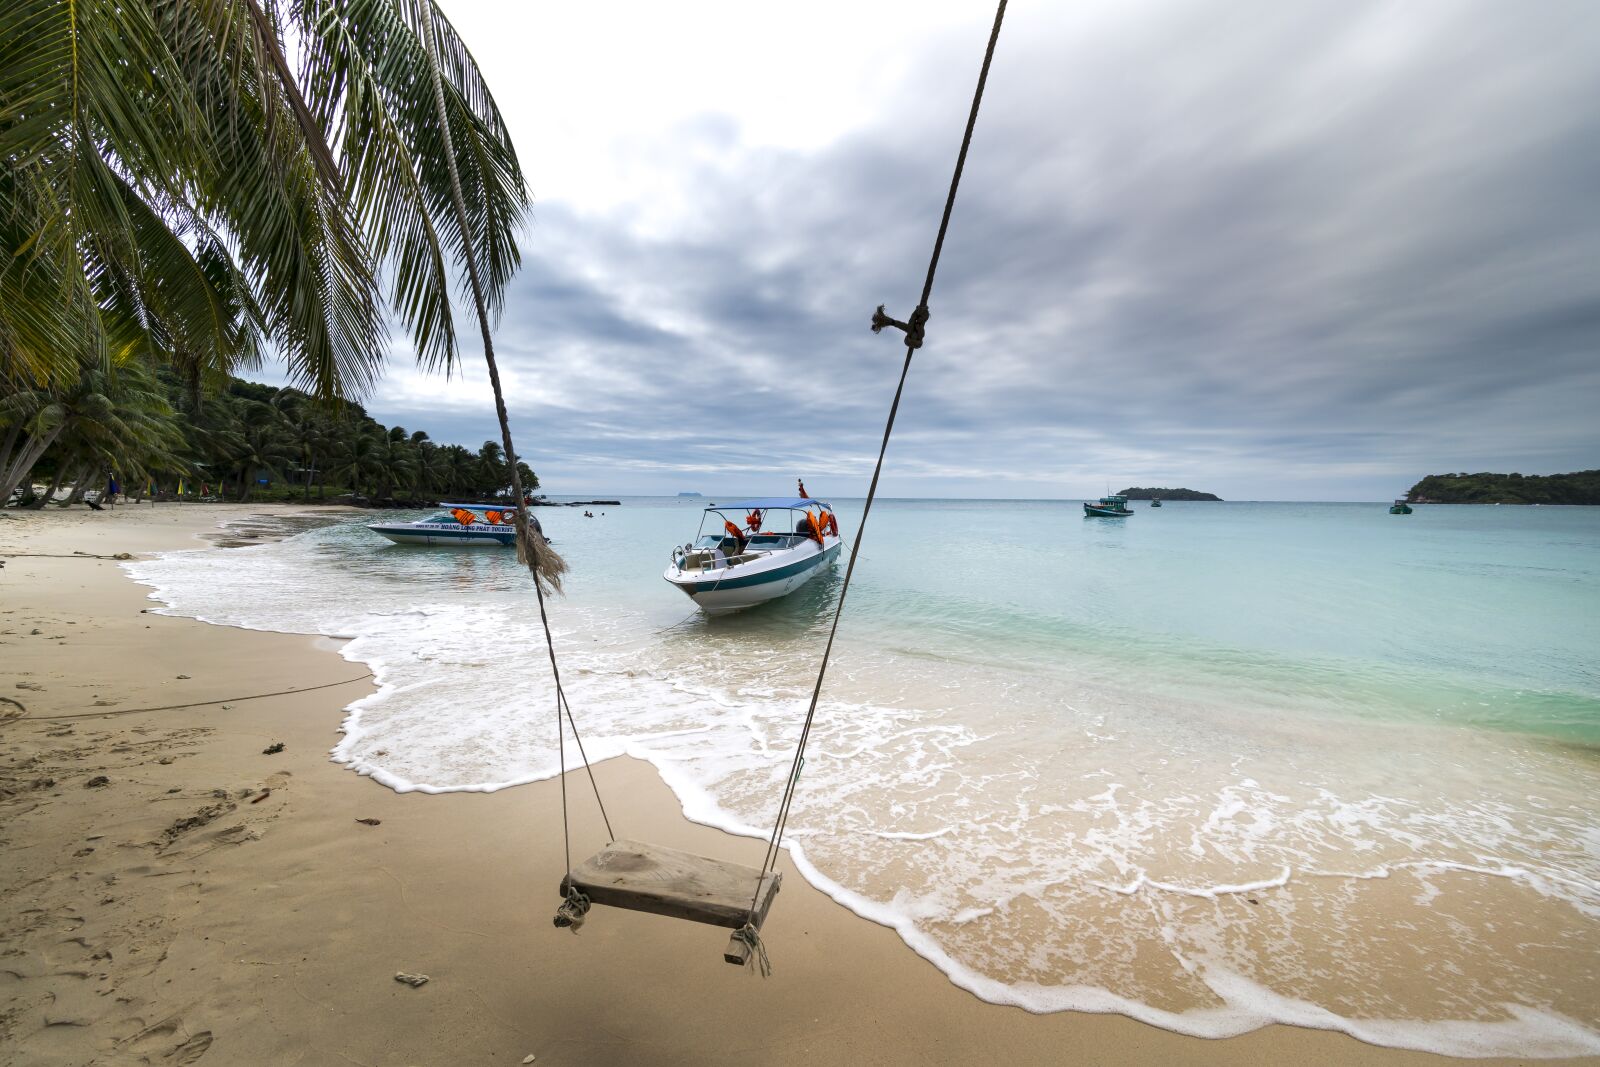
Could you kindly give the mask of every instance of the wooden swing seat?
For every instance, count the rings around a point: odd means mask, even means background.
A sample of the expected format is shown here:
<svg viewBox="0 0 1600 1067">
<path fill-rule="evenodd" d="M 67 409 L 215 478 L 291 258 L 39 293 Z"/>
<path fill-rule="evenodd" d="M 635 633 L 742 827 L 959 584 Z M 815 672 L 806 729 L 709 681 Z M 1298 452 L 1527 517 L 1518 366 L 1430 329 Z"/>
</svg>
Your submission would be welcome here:
<svg viewBox="0 0 1600 1067">
<path fill-rule="evenodd" d="M 563 896 L 574 887 L 595 904 L 646 912 L 737 930 L 749 923 L 761 929 L 782 878 L 777 871 L 763 876 L 758 869 L 660 846 L 630 841 L 616 841 L 573 868 L 560 887 Z M 735 935 L 724 955 L 729 963 L 745 963 L 750 946 Z"/>
</svg>

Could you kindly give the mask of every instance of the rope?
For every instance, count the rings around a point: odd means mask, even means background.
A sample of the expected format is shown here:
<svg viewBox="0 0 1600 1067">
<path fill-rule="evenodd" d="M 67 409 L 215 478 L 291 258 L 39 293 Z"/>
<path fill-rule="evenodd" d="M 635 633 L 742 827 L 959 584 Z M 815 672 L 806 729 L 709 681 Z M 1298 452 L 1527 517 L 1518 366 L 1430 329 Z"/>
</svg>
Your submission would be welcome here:
<svg viewBox="0 0 1600 1067">
<path fill-rule="evenodd" d="M 115 560 L 124 561 L 134 560 L 135 556 L 130 553 L 104 554 L 96 554 L 77 551 L 69 554 L 13 552 L 0 552 L 0 558 L 42 558 Z"/>
<path fill-rule="evenodd" d="M 558 733 L 558 750 L 566 875 L 570 879 L 572 866 L 571 862 L 569 808 L 566 783 L 565 732 L 562 721 L 563 713 L 575 739 L 605 825 L 609 841 L 614 841 L 615 837 L 590 764 L 565 693 L 553 644 L 553 637 L 547 614 L 545 593 L 536 575 L 534 582 L 538 606 L 556 693 L 556 714 Z M 528 536 L 543 536 L 530 530 Z"/>
<path fill-rule="evenodd" d="M 569 882 L 566 887 L 565 899 L 559 907 L 553 920 L 553 926 L 570 929 L 574 934 L 578 933 L 584 922 L 591 905 L 589 898 L 576 887 Z"/>
<path fill-rule="evenodd" d="M 554 591 L 560 591 L 560 574 L 566 569 L 557 556 L 554 561 L 540 559 L 541 554 L 534 539 L 545 542 L 542 531 L 531 529 L 529 510 L 522 488 L 499 373 L 494 356 L 492 332 L 476 260 L 472 230 L 466 214 L 439 68 L 441 64 L 432 11 L 422 19 L 422 35 L 429 58 L 439 129 L 443 141 L 444 155 L 451 181 L 451 196 L 461 233 L 463 259 L 469 276 L 502 438 L 502 443 L 516 500 L 516 528 L 519 559 L 527 565 L 534 579 L 539 611 L 555 688 L 565 857 L 568 880 L 571 874 L 570 843 L 564 742 L 563 707 L 582 753 L 581 742 L 564 693 L 546 607 L 544 584 L 549 581 Z"/>
<path fill-rule="evenodd" d="M 770 977 L 772 972 L 770 960 L 765 946 L 755 925 L 750 921 L 734 932 L 733 937 L 747 945 L 750 950 L 746 959 L 746 966 L 759 971 L 762 977 Z"/>
<path fill-rule="evenodd" d="M 750 918 L 745 929 L 753 929 L 762 886 L 768 872 L 775 869 L 783 834 L 787 823 L 835 638 L 877 489 L 912 359 L 924 339 L 924 328 L 930 316 L 928 302 L 976 122 L 1007 2 L 999 0 L 973 99 L 918 306 L 907 323 L 889 318 L 880 304 L 870 323 L 874 334 L 889 325 L 905 332 L 906 354 L 881 441 L 880 449 L 854 543 L 810 701 L 762 868 L 750 909 Z M 771 972 L 763 958 L 763 973 Z"/>
<path fill-rule="evenodd" d="M 597 804 L 605 826 L 609 843 L 614 843 L 615 837 L 593 773 L 592 764 L 588 758 L 573 718 L 571 708 L 562 690 L 561 699 L 566 711 L 567 720 L 570 725 L 594 793 Z"/>
<path fill-rule="evenodd" d="M 371 671 L 358 676 L 340 681 L 305 687 L 288 689 L 278 691 L 155 707 L 109 710 L 93 712 L 46 716 L 23 715 L 0 717 L 0 725 L 25 720 L 32 722 L 71 720 L 98 718 L 182 709 L 304 693 L 353 683 L 373 678 Z M 0 697 L 0 700 L 15 704 L 21 709 L 22 703 L 8 698 Z"/>
</svg>

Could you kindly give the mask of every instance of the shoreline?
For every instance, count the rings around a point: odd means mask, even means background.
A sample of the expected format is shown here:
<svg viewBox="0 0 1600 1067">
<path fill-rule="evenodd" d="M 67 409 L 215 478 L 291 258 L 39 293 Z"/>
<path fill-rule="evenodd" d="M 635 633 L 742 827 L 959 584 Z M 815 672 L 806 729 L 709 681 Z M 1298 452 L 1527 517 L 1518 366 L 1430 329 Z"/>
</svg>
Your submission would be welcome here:
<svg viewBox="0 0 1600 1067">
<path fill-rule="evenodd" d="M 153 604 L 114 560 L 69 555 L 187 549 L 223 519 L 307 511 L 300 505 L 159 506 L 146 510 L 35 513 L 0 523 L 0 554 L 48 547 L 52 555 L 5 558 L 0 693 L 26 703 L 27 718 L 0 702 L 0 839 L 17 868 L 1 876 L 0 1046 L 19 1063 L 197 1062 L 521 1063 L 730 1062 L 756 1053 L 781 1062 L 1055 1062 L 1067 1055 L 1091 1062 L 1419 1062 L 1446 1058 L 1368 1045 L 1339 1032 L 1273 1025 L 1230 1039 L 1190 1038 L 1114 1014 L 1033 1014 L 976 999 L 919 955 L 895 930 L 858 917 L 806 881 L 784 855 L 784 882 L 765 932 L 776 973 L 763 982 L 720 961 L 726 934 L 708 927 L 599 908 L 577 937 L 550 927 L 562 868 L 559 784 L 552 780 L 492 793 L 397 793 L 330 761 L 346 703 L 375 690 L 329 639 L 221 626 L 140 610 Z M 620 757 L 594 767 L 623 835 L 746 862 L 753 843 L 689 821 L 652 765 Z M 575 861 L 605 841 L 581 778 L 574 783 Z M 429 973 L 430 983 L 414 990 L 394 981 L 397 971 Z"/>
</svg>

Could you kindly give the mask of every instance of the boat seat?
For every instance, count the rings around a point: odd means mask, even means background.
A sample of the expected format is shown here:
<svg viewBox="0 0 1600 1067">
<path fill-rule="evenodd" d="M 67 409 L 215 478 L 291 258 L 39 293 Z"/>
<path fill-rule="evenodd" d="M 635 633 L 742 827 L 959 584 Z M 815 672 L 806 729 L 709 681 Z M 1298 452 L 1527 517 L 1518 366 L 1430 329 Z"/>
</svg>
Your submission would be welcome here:
<svg viewBox="0 0 1600 1067">
<path fill-rule="evenodd" d="M 782 879 L 777 871 L 764 874 L 756 868 L 635 841 L 615 841 L 574 868 L 561 884 L 563 898 L 575 887 L 593 903 L 689 920 L 738 931 L 748 923 L 760 930 Z M 724 954 L 729 963 L 745 963 L 750 945 L 735 935 Z"/>
</svg>

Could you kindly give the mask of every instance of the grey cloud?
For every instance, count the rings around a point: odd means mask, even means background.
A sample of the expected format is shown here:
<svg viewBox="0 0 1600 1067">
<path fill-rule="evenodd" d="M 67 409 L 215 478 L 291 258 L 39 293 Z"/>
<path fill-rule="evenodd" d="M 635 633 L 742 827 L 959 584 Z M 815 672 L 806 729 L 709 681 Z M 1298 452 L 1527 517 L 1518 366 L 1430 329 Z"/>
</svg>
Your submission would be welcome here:
<svg viewBox="0 0 1600 1067">
<path fill-rule="evenodd" d="M 1018 3 L 1009 17 L 935 291 L 929 344 L 916 358 L 885 489 L 898 494 L 1080 495 L 1112 482 L 1182 481 L 1232 497 L 1384 498 L 1433 470 L 1595 466 L 1600 424 L 1593 416 L 1600 348 L 1600 232 L 1591 200 L 1600 176 L 1600 10 L 1587 3 L 1166 4 L 1092 19 Z M 865 331 L 877 301 L 904 318 L 920 285 L 981 47 L 982 25 L 930 38 L 880 123 L 812 154 L 745 145 L 733 119 L 709 115 L 671 134 L 718 150 L 660 155 L 657 166 L 681 166 L 691 207 L 662 226 L 641 227 L 636 211 L 604 217 L 560 201 L 540 203 L 498 340 L 521 383 L 513 413 L 530 428 L 524 449 L 552 491 L 782 490 L 794 472 L 841 495 L 863 490 L 902 353 L 896 340 Z M 373 413 L 473 444 L 493 435 L 490 412 L 387 410 L 380 392 Z"/>
</svg>

